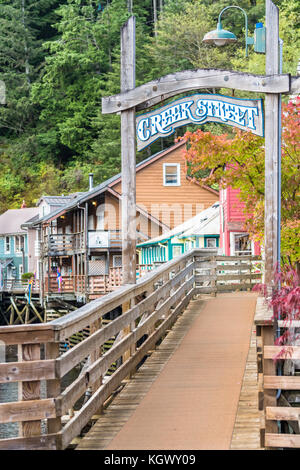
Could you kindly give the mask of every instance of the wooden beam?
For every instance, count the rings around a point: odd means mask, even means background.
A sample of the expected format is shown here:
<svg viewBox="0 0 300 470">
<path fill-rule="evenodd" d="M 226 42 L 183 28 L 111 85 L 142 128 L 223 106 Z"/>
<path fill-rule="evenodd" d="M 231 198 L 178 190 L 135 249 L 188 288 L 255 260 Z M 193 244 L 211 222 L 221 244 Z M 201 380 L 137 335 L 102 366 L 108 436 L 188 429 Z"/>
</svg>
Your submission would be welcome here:
<svg viewBox="0 0 300 470">
<path fill-rule="evenodd" d="M 274 390 L 278 389 L 287 390 L 299 390 L 300 388 L 300 377 L 298 376 L 279 376 L 273 375 L 275 376 L 264 375 L 264 381 L 263 385 L 265 390 Z"/>
<path fill-rule="evenodd" d="M 29 437 L 23 438 L 24 437 L 6 439 L 0 440 L 0 450 L 55 450 L 58 448 L 58 444 L 62 437 L 55 435 L 44 435 L 42 436 Z"/>
<path fill-rule="evenodd" d="M 125 110 L 121 112 L 121 149 L 122 171 L 122 276 L 122 284 L 136 284 L 136 149 L 135 110 L 132 106 L 130 110 Z M 135 17 L 131 16 L 121 30 L 121 92 L 127 92 L 135 87 Z"/>
<path fill-rule="evenodd" d="M 265 283 L 270 290 L 273 284 L 273 276 L 274 270 L 277 260 L 277 254 L 278 236 L 277 231 L 278 209 L 277 205 L 278 189 L 278 172 L 279 150 L 279 93 L 274 94 L 266 93 L 265 98 L 265 223 Z M 271 0 L 266 0 L 266 75 L 271 75 L 278 76 L 279 70 L 279 13 L 278 9 Z"/>
<path fill-rule="evenodd" d="M 33 381 L 27 381 L 19 383 L 19 401 L 38 400 L 40 399 L 40 380 L 35 380 Z M 40 344 L 29 344 L 27 345 L 19 345 L 18 348 L 19 361 L 27 361 L 31 363 L 40 359 Z M 41 420 L 34 420 L 32 421 L 25 421 L 20 423 L 19 429 L 20 437 L 28 437 L 39 436 L 41 433 Z"/>
<path fill-rule="evenodd" d="M 41 400 L 32 400 L 15 402 L 1 403 L 0 406 L 0 423 L 9 423 L 21 421 L 35 421 L 41 419 L 53 418 L 56 417 L 56 410 L 55 403 L 53 399 L 45 399 Z"/>
<path fill-rule="evenodd" d="M 124 90 L 119 94 L 102 98 L 102 114 L 108 114 L 123 111 L 139 106 L 139 109 L 143 109 L 153 106 L 159 102 L 176 95 L 190 91 L 203 89 L 222 88 L 227 88 L 259 93 L 288 93 L 290 90 L 290 74 L 274 75 L 271 73 L 264 75 L 257 75 L 232 71 L 209 69 L 199 69 L 197 70 L 189 70 L 170 74 L 142 85 L 131 90 Z"/>
<path fill-rule="evenodd" d="M 300 411 L 299 407 L 288 407 L 279 406 L 275 407 L 267 407 L 266 410 L 266 419 L 270 420 L 281 421 L 281 420 L 288 421 L 296 421 L 298 422 L 300 415 Z"/>
<path fill-rule="evenodd" d="M 265 446 L 268 447 L 294 448 L 300 448 L 300 435 L 286 434 L 266 433 L 265 436 Z"/>
<path fill-rule="evenodd" d="M 265 346 L 264 349 L 264 358 L 267 359 L 272 359 L 272 361 L 276 357 L 279 359 L 300 359 L 300 346 Z"/>
<path fill-rule="evenodd" d="M 272 376 L 276 375 L 276 366 L 274 362 L 263 358 L 263 381 L 264 391 L 263 402 L 264 414 L 267 406 L 276 406 L 277 402 L 276 395 L 276 388 L 272 388 L 270 389 L 265 387 L 265 382 L 266 376 Z M 275 329 L 273 325 L 268 326 L 261 326 L 262 342 L 263 346 L 268 346 L 274 344 L 274 335 Z M 270 421 L 265 421 L 265 433 L 277 433 L 277 426 L 276 422 Z"/>
<path fill-rule="evenodd" d="M 46 380 L 55 378 L 55 360 L 34 360 L 32 361 L 16 362 L 0 363 L 0 383 L 5 383 L 25 381 L 33 381 L 46 379 Z"/>
<path fill-rule="evenodd" d="M 47 397 L 52 399 L 56 399 L 59 395 L 61 390 L 61 382 L 60 378 L 54 378 L 48 379 L 46 383 Z M 56 409 L 56 415 L 48 417 L 47 425 L 47 429 L 49 434 L 59 432 L 61 429 L 61 417 L 60 419 L 61 412 L 57 412 L 58 410 Z M 59 348 L 59 343 L 49 343 L 45 345 L 45 355 L 48 360 L 54 362 L 58 358 L 60 353 Z"/>
</svg>

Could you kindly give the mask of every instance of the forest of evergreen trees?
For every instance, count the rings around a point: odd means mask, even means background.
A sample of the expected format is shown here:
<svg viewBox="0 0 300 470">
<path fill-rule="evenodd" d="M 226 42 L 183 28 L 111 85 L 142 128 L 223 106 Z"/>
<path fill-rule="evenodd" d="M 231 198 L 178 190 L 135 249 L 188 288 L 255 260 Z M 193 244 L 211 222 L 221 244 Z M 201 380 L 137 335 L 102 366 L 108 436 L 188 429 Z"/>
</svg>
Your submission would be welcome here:
<svg viewBox="0 0 300 470">
<path fill-rule="evenodd" d="M 228 4 L 240 6 L 247 11 L 249 23 L 249 34 L 253 35 L 255 23 L 264 20 L 265 0 L 242 0 L 229 2 L 224 0 L 0 0 L 0 78 L 6 85 L 6 105 L 0 105 L 0 213 L 9 208 L 18 208 L 24 198 L 29 207 L 43 194 L 60 194 L 86 190 L 88 186 L 88 173 L 92 171 L 97 184 L 120 171 L 120 117 L 116 115 L 101 115 L 101 97 L 120 92 L 120 28 L 132 12 L 136 17 L 136 72 L 138 85 L 172 72 L 198 68 L 219 68 L 264 73 L 264 56 L 256 54 L 250 49 L 249 59 L 244 58 L 244 16 L 237 10 L 229 10 L 223 18 L 223 28 L 232 30 L 238 37 L 238 45 L 222 48 L 208 46 L 202 43 L 205 32 L 215 28 L 219 12 Z M 284 40 L 283 71 L 295 75 L 300 55 L 300 2 L 296 0 L 276 0 L 280 13 L 280 37 Z M 146 150 L 138 154 L 138 161 L 172 144 L 175 136 L 154 143 Z"/>
</svg>

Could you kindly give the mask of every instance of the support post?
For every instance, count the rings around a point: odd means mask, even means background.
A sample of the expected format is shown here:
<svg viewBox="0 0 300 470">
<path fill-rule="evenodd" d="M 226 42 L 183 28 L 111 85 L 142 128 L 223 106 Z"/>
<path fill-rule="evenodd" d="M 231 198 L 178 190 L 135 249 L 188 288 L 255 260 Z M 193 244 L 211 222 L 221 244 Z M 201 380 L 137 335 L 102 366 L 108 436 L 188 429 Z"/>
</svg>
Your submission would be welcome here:
<svg viewBox="0 0 300 470">
<path fill-rule="evenodd" d="M 272 93 L 274 94 L 266 93 L 265 96 L 265 282 L 268 287 L 269 292 L 273 285 L 273 272 L 277 261 L 278 237 L 277 229 L 278 217 L 278 209 L 277 205 L 278 191 L 278 185 L 279 139 L 279 102 L 280 94 Z M 266 0 L 266 75 L 275 75 L 279 73 L 279 14 L 278 9 L 271 0 Z"/>
<path fill-rule="evenodd" d="M 40 400 L 40 381 L 26 381 L 18 383 L 18 391 L 19 401 L 36 400 Z M 19 362 L 31 361 L 40 360 L 40 344 L 19 344 L 18 347 L 18 358 Z M 19 437 L 30 437 L 37 436 L 41 435 L 41 420 L 32 420 L 34 421 L 21 422 L 19 428 Z"/>
<path fill-rule="evenodd" d="M 60 395 L 61 391 L 61 386 L 60 379 L 54 379 L 52 380 L 48 380 L 46 385 L 47 389 L 47 398 L 55 398 Z M 50 359 L 57 359 L 59 356 L 59 343 L 51 343 L 45 343 L 45 358 L 49 360 Z M 56 418 L 48 419 L 47 424 L 47 430 L 48 434 L 57 433 L 61 430 L 61 417 L 57 416 Z"/>
<path fill-rule="evenodd" d="M 121 112 L 121 149 L 122 171 L 122 284 L 136 284 L 136 149 L 135 108 L 132 108 Z M 121 30 L 121 91 L 125 92 L 135 87 L 135 17 L 131 16 Z M 130 301 L 122 305 L 122 310 L 124 314 L 131 306 Z M 130 350 L 123 354 L 123 361 L 127 360 L 131 354 Z M 130 332 L 130 326 L 124 329 L 123 334 L 126 335 Z"/>
<path fill-rule="evenodd" d="M 132 108 L 121 112 L 121 146 L 122 168 L 122 258 L 123 284 L 136 284 L 136 146 L 135 123 L 135 108 Z M 135 87 L 135 18 L 131 16 L 121 30 L 121 91 L 125 92 Z"/>
<path fill-rule="evenodd" d="M 89 257 L 88 236 L 88 204 L 86 201 L 85 205 L 84 214 L 84 240 L 85 260 L 85 273 L 84 286 L 82 286 L 83 289 L 85 294 L 86 302 L 90 301 L 89 300 Z"/>
</svg>

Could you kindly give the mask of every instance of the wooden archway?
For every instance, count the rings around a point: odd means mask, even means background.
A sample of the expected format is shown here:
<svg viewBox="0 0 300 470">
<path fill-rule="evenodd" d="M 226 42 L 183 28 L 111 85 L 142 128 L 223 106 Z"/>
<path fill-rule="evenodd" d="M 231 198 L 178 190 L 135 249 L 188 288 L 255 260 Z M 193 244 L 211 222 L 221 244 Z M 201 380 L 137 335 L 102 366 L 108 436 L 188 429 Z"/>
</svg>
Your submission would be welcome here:
<svg viewBox="0 0 300 470">
<path fill-rule="evenodd" d="M 266 75 L 259 75 L 230 71 L 210 69 L 189 70 L 168 75 L 142 85 L 135 88 L 135 18 L 131 16 L 121 31 L 121 93 L 116 95 L 102 98 L 102 114 L 121 113 L 122 194 L 122 244 L 123 284 L 136 283 L 136 231 L 135 227 L 136 209 L 136 112 L 153 106 L 173 96 L 194 90 L 217 88 L 225 88 L 234 89 L 265 94 L 265 281 L 268 285 L 272 285 L 273 270 L 278 254 L 278 200 L 280 196 L 279 189 L 279 167 L 281 147 L 279 118 L 281 93 L 287 93 L 294 94 L 300 92 L 300 78 L 292 77 L 288 74 L 279 74 L 279 15 L 278 8 L 270 0 L 266 0 Z"/>
</svg>

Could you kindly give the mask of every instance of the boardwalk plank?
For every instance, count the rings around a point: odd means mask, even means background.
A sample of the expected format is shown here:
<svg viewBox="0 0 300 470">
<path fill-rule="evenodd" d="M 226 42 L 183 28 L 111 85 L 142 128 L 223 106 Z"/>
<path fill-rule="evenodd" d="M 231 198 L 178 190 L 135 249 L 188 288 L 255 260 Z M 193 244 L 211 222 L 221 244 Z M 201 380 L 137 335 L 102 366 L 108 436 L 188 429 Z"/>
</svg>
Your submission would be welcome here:
<svg viewBox="0 0 300 470">
<path fill-rule="evenodd" d="M 96 423 L 77 446 L 76 450 L 93 449 L 115 449 L 146 448 L 138 441 L 145 431 L 142 427 L 143 421 L 153 414 L 156 406 L 153 402 L 157 395 L 167 392 L 170 400 L 175 396 L 182 401 L 178 408 L 178 428 L 174 435 L 181 446 L 176 447 L 182 449 L 195 448 L 195 433 L 199 441 L 197 448 L 259 449 L 259 436 L 260 418 L 255 404 L 257 400 L 257 375 L 255 366 L 256 356 L 256 346 L 253 323 L 256 296 L 252 293 L 221 294 L 218 297 L 192 301 L 166 338 L 147 360 L 132 379 L 116 397 Z M 219 331 L 228 359 L 233 363 L 228 369 L 229 378 L 224 377 L 221 359 L 222 353 L 216 338 L 211 357 L 205 358 L 201 352 L 197 358 L 197 364 L 191 364 L 190 370 L 186 370 L 184 359 L 178 352 L 184 343 L 188 355 L 192 356 L 197 345 L 208 350 L 208 331 L 218 330 L 222 321 L 222 328 L 228 326 L 230 334 L 225 331 Z M 207 400 L 212 403 L 220 419 L 215 419 L 205 404 L 203 384 L 208 376 L 207 363 L 213 359 L 217 361 L 214 367 L 215 375 L 220 373 L 220 380 L 225 380 L 224 384 L 212 381 Z M 222 431 L 226 433 L 226 439 L 213 442 L 212 446 L 208 445 L 201 433 L 211 427 L 216 428 L 213 434 L 217 433 L 218 421 L 224 421 L 228 422 Z M 161 424 L 154 432 L 169 440 L 169 433 L 164 427 L 163 418 L 172 418 L 173 410 L 172 405 L 164 406 L 159 409 Z M 194 427 L 188 422 L 194 418 L 188 411 L 180 408 L 184 403 L 189 404 L 190 397 L 194 397 L 195 410 L 203 403 L 200 407 L 202 415 L 199 419 L 200 426 Z M 224 311 L 224 304 L 227 298 L 241 304 L 242 311 L 235 312 L 230 309 L 235 321 L 228 317 L 229 313 Z M 213 302 L 220 311 L 214 320 L 213 315 L 205 315 L 206 324 L 201 324 L 206 306 Z M 168 370 L 174 373 L 175 369 L 181 370 L 181 380 L 176 384 L 170 375 L 171 384 L 163 380 Z M 191 337 L 191 325 L 195 326 L 197 320 L 201 325 L 201 334 L 196 338 Z M 138 445 L 129 444 L 124 447 L 124 434 L 130 436 L 134 430 L 138 436 L 132 438 Z M 223 394 L 229 393 L 235 404 L 229 413 Z M 170 441 L 161 443 L 161 447 L 157 447 L 157 440 L 154 444 L 148 443 L 148 449 L 169 448 Z M 190 390 L 191 384 L 187 387 L 187 377 L 194 374 L 194 390 Z M 142 407 L 148 414 L 147 418 L 139 419 Z M 242 314 L 245 314 L 245 324 L 237 325 Z M 239 354 L 230 353 L 230 349 L 244 351 Z M 241 371 L 234 375 L 232 369 L 241 367 Z M 249 331 L 252 332 L 250 348 L 249 343 Z M 138 425 L 136 430 L 131 426 L 133 422 Z M 245 313 L 250 304 L 252 312 Z M 245 335 L 245 345 L 241 339 L 241 335 Z M 221 400 L 218 406 L 216 400 L 219 395 Z M 202 421 L 207 420 L 207 429 Z M 193 393 L 186 399 L 187 392 Z M 158 381 L 162 388 L 158 389 Z M 230 388 L 235 388 L 235 393 Z"/>
</svg>

